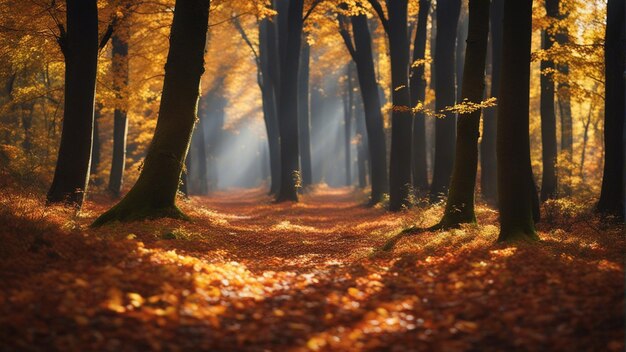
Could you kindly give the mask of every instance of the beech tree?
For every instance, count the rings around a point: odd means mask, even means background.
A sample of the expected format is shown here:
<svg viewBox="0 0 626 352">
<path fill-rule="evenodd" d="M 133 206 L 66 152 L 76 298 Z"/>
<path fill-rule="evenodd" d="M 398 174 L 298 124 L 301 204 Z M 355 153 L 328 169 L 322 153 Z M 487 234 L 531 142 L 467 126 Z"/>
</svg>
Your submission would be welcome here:
<svg viewBox="0 0 626 352">
<path fill-rule="evenodd" d="M 119 203 L 99 217 L 92 225 L 99 226 L 112 221 L 129 221 L 147 218 L 167 217 L 185 219 L 186 215 L 181 212 L 175 204 L 176 195 L 196 118 L 200 79 L 204 70 L 204 59 L 210 0 L 176 0 L 170 36 L 170 46 L 165 71 L 165 75 L 158 120 L 154 136 L 147 153 L 139 179 L 128 193 Z"/>
<path fill-rule="evenodd" d="M 604 137 L 605 149 L 604 168 L 600 198 L 596 209 L 602 213 L 614 215 L 623 218 L 624 214 L 624 131 L 625 107 L 624 103 L 626 98 L 624 74 L 626 70 L 625 63 L 626 37 L 625 6 L 624 0 L 609 0 L 607 10 L 607 20 L 605 44 L 605 94 Z"/>
<path fill-rule="evenodd" d="M 437 18 L 437 33 L 434 59 L 436 63 L 435 78 L 436 110 L 440 111 L 456 103 L 455 62 L 455 49 L 458 23 L 461 6 L 461 0 L 451 0 L 443 2 L 439 2 L 436 14 Z M 430 193 L 431 200 L 436 200 L 447 192 L 453 167 L 456 135 L 456 114 L 448 111 L 443 118 L 438 118 L 435 122 L 435 150 L 433 175 Z"/>
<path fill-rule="evenodd" d="M 450 228 L 457 227 L 463 223 L 475 223 L 474 198 L 478 160 L 478 143 L 481 109 L 469 109 L 468 113 L 460 112 L 457 124 L 456 148 L 453 171 L 446 206 L 443 217 L 436 228 Z M 467 42 L 464 64 L 461 97 L 461 102 L 479 104 L 484 94 L 485 84 L 485 71 L 489 26 L 489 20 L 490 0 L 469 0 L 469 18 Z"/>
<path fill-rule="evenodd" d="M 533 181 L 530 156 L 529 127 L 529 91 L 532 20 L 532 0 L 508 0 L 504 2 L 503 25 L 502 68 L 497 115 L 497 166 L 498 200 L 500 215 L 500 233 L 497 241 L 538 240 L 535 229 L 537 193 Z"/>
<path fill-rule="evenodd" d="M 63 26 L 59 25 L 61 31 L 58 41 L 65 59 L 65 86 L 64 113 L 61 138 L 57 162 L 52 183 L 47 195 L 47 203 L 54 203 L 64 202 L 81 208 L 87 188 L 90 168 L 93 132 L 94 106 L 98 51 L 99 47 L 98 36 L 98 13 L 96 0 L 67 0 L 66 16 L 67 20 L 67 31 Z"/>
<path fill-rule="evenodd" d="M 379 203 L 388 189 L 386 145 L 380 99 L 378 92 L 378 88 L 373 57 L 371 36 L 367 22 L 367 16 L 363 13 L 350 16 L 350 21 L 352 29 L 352 37 L 348 31 L 347 22 L 343 16 L 339 15 L 340 27 L 340 33 L 352 58 L 356 65 L 356 69 L 364 110 L 369 156 L 369 169 L 371 188 L 370 201 L 371 205 Z"/>
</svg>

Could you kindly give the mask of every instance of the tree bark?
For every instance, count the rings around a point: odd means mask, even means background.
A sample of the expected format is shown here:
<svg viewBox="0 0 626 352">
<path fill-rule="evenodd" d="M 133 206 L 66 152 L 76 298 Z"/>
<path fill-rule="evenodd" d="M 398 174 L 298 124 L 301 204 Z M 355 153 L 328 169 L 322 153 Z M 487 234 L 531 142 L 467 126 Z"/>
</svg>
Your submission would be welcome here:
<svg viewBox="0 0 626 352">
<path fill-rule="evenodd" d="M 497 241 L 538 240 L 534 225 L 534 217 L 536 193 L 532 176 L 529 135 L 529 90 L 532 19 L 532 0 L 505 1 L 504 8 L 502 62 L 502 73 L 500 81 L 499 103 L 497 115 L 497 174 L 500 217 L 500 233 Z"/>
<path fill-rule="evenodd" d="M 57 203 L 64 202 L 78 208 L 82 206 L 87 188 L 90 168 L 93 131 L 95 86 L 97 70 L 98 40 L 98 23 L 97 2 L 93 0 L 67 0 L 67 33 L 63 35 L 60 41 L 65 58 L 65 89 L 64 114 L 61 141 L 53 181 L 47 196 L 47 203 Z"/>
<path fill-rule="evenodd" d="M 542 148 L 542 162 L 543 168 L 541 193 L 540 197 L 542 201 L 549 199 L 553 199 L 557 197 L 557 175 L 556 171 L 557 153 L 556 118 L 554 102 L 555 90 L 555 86 L 552 73 L 546 73 L 546 70 L 550 71 L 554 69 L 554 62 L 551 60 L 541 60 L 541 74 L 540 81 L 541 91 L 540 102 L 541 124 Z M 552 26 L 542 32 L 542 49 L 547 50 L 551 49 L 555 41 L 554 36 L 554 29 Z M 547 15 L 553 20 L 557 19 L 559 8 L 559 0 L 546 0 L 545 4 Z"/>
<path fill-rule="evenodd" d="M 621 0 L 609 0 L 607 10 L 607 21 L 605 47 L 605 107 L 604 130 L 605 156 L 603 177 L 600 198 L 596 209 L 601 213 L 613 215 L 623 219 L 624 215 L 624 148 L 625 90 L 625 53 L 626 49 L 625 2 Z"/>
<path fill-rule="evenodd" d="M 112 37 L 112 58 L 113 88 L 116 98 L 114 113 L 113 151 L 108 190 L 114 197 L 119 197 L 121 191 L 125 166 L 127 134 L 128 127 L 127 110 L 129 70 L 128 47 L 128 42 L 130 38 L 129 24 L 125 21 L 116 21 L 115 31 Z"/>
<path fill-rule="evenodd" d="M 358 188 L 364 189 L 368 184 L 368 158 L 367 147 L 368 143 L 365 125 L 365 119 L 362 99 L 356 96 L 355 107 L 355 114 L 356 134 L 358 135 L 357 154 L 358 184 Z M 350 79 L 354 79 L 353 75 Z"/>
<path fill-rule="evenodd" d="M 426 62 L 416 65 L 417 60 L 425 60 L 425 54 L 427 35 L 427 26 L 428 16 L 431 6 L 431 0 L 420 0 L 416 33 L 415 33 L 413 53 L 413 62 L 411 65 L 410 82 L 411 106 L 416 107 L 419 102 L 423 104 L 425 100 L 427 83 L 425 75 L 425 68 Z M 425 114 L 422 110 L 414 114 L 413 123 L 412 150 L 412 183 L 415 191 L 424 192 L 428 190 L 429 183 L 427 171 L 426 140 Z"/>
<path fill-rule="evenodd" d="M 497 200 L 496 154 L 496 107 L 491 107 L 483 110 L 483 131 L 480 148 L 481 154 L 481 191 L 484 198 L 487 202 L 494 204 Z M 504 0 L 493 0 L 492 5 L 490 19 L 491 31 L 491 45 L 492 59 L 490 96 L 498 98 L 499 94 L 502 54 L 502 32 L 503 10 Z"/>
<path fill-rule="evenodd" d="M 457 27 L 461 6 L 461 0 L 452 0 L 438 3 L 437 16 L 437 32 L 435 58 L 436 66 L 435 78 L 436 110 L 440 111 L 456 103 L 455 68 L 455 51 Z M 444 117 L 435 120 L 435 152 L 433 176 L 430 194 L 431 201 L 435 201 L 448 192 L 447 188 L 450 182 L 454 160 L 456 132 L 456 117 L 454 113 L 446 113 Z"/>
<path fill-rule="evenodd" d="M 101 109 L 100 104 L 96 104 L 94 111 L 94 121 L 93 134 L 92 151 L 92 155 L 90 167 L 90 174 L 91 182 L 95 185 L 101 184 L 101 180 L 98 176 L 98 173 L 101 161 L 101 146 L 99 126 L 99 122 L 101 115 Z"/>
<path fill-rule="evenodd" d="M 170 36 L 170 46 L 165 71 L 165 76 L 162 96 L 155 134 L 147 153 L 139 179 L 129 192 L 118 204 L 98 218 L 93 225 L 98 226 L 115 220 L 128 221 L 148 218 L 169 217 L 183 219 L 188 219 L 175 205 L 176 195 L 196 118 L 200 79 L 204 70 L 204 56 L 208 24 L 209 0 L 176 0 L 174 15 Z"/>
<path fill-rule="evenodd" d="M 280 148 L 279 127 L 278 127 L 276 86 L 278 81 L 275 63 L 274 61 L 277 55 L 277 46 L 275 34 L 275 25 L 266 18 L 259 23 L 259 61 L 262 79 L 262 85 L 261 89 L 264 117 L 266 128 L 268 143 L 268 150 L 270 166 L 270 194 L 276 194 L 280 184 Z"/>
<path fill-rule="evenodd" d="M 281 63 L 280 83 L 279 123 L 281 149 L 281 182 L 279 191 L 276 197 L 276 201 L 298 201 L 298 195 L 297 191 L 300 176 L 299 161 L 298 120 L 298 78 L 299 62 L 303 25 L 303 10 L 304 0 L 294 0 L 289 2 L 288 9 L 286 39 L 283 47 L 283 40 L 279 40 L 279 49 L 284 48 L 284 57 Z"/>
<path fill-rule="evenodd" d="M 353 69 L 352 67 L 352 63 L 349 63 L 347 68 L 346 83 L 346 91 L 344 97 L 344 139 L 345 161 L 345 166 L 346 186 L 352 186 L 352 174 L 351 169 L 352 165 L 351 150 L 351 136 L 352 122 L 354 114 L 354 93 L 351 78 Z"/>
<path fill-rule="evenodd" d="M 299 76 L 298 80 L 299 84 L 298 93 L 298 116 L 299 120 L 298 124 L 299 130 L 300 164 L 302 175 L 302 187 L 309 187 L 312 183 L 311 147 L 310 136 L 310 102 L 309 98 L 310 46 L 305 40 L 302 44 L 302 48 L 300 60 Z"/>
<path fill-rule="evenodd" d="M 445 211 L 442 219 L 436 227 L 441 228 L 455 228 L 464 223 L 476 223 L 476 218 L 474 208 L 474 198 L 478 160 L 478 143 L 481 109 L 465 114 L 461 113 L 457 122 L 457 136 L 454 166 Z M 463 73 L 463 84 L 461 92 L 461 101 L 466 100 L 473 103 L 480 103 L 484 94 L 485 86 L 485 72 L 489 27 L 490 0 L 469 0 L 469 18 L 467 42 Z"/>
<path fill-rule="evenodd" d="M 369 152 L 369 158 L 371 190 L 370 205 L 379 203 L 382 199 L 384 194 L 388 192 L 387 156 L 383 120 L 380 99 L 378 93 L 378 86 L 374 66 L 371 37 L 365 15 L 351 16 L 355 53 L 355 61 L 364 110 Z"/>
</svg>

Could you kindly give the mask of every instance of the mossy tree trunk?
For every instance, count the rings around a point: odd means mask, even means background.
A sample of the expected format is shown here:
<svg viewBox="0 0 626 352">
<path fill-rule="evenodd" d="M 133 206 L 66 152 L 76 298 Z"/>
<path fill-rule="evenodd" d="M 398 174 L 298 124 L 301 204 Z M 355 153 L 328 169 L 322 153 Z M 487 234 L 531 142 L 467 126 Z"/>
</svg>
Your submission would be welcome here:
<svg viewBox="0 0 626 352">
<path fill-rule="evenodd" d="M 65 59 L 65 76 L 64 113 L 61 140 L 53 181 L 47 195 L 47 203 L 66 203 L 81 208 L 87 188 L 90 168 L 93 130 L 95 87 L 97 70 L 98 40 L 98 16 L 96 0 L 67 0 L 67 32 L 62 34 L 59 40 Z"/>
<path fill-rule="evenodd" d="M 532 20 L 532 0 L 505 0 L 504 9 L 502 63 L 502 72 L 500 82 L 499 104 L 497 114 L 497 165 L 498 199 L 500 215 L 500 233 L 497 241 L 534 240 L 538 239 L 535 229 L 535 201 L 537 197 L 531 170 L 529 131 L 529 91 Z"/>
<path fill-rule="evenodd" d="M 439 111 L 456 103 L 455 66 L 455 52 L 458 20 L 461 8 L 461 0 L 450 0 L 445 2 L 438 3 L 437 16 L 437 33 L 434 59 L 436 63 L 435 80 L 436 110 Z M 449 112 L 442 118 L 437 118 L 435 122 L 435 152 L 433 174 L 430 193 L 431 200 L 436 201 L 443 195 L 447 193 L 447 188 L 450 182 L 454 160 L 456 133 L 456 113 Z"/>
<path fill-rule="evenodd" d="M 625 0 L 609 0 L 607 11 L 607 21 L 605 47 L 605 124 L 604 129 L 605 155 L 604 170 L 600 198 L 596 209 L 602 213 L 609 214 L 623 218 L 624 214 L 624 145 L 625 93 L 625 87 L 624 74 L 626 74 L 625 61 L 626 43 Z"/>
<path fill-rule="evenodd" d="M 457 123 L 457 133 L 455 159 L 446 207 L 443 217 L 437 228 L 454 228 L 463 223 L 475 223 L 474 199 L 478 158 L 478 143 L 481 109 L 464 114 L 460 113 Z M 480 103 L 484 94 L 485 84 L 485 72 L 489 27 L 490 0 L 469 0 L 469 19 L 467 41 L 463 72 L 463 80 L 461 94 L 462 101 L 466 100 L 473 103 Z"/>
<path fill-rule="evenodd" d="M 426 94 L 426 89 L 427 83 L 425 75 L 425 54 L 427 35 L 427 26 L 428 16 L 431 6 L 431 0 L 420 0 L 416 32 L 414 37 L 413 62 L 411 65 L 410 78 L 411 107 L 416 107 L 418 103 L 424 103 Z M 412 183 L 415 191 L 424 192 L 428 190 L 429 183 L 427 171 L 426 140 L 425 113 L 421 111 L 414 114 L 412 144 Z M 416 64 L 419 60 L 423 61 L 417 65 Z"/>
<path fill-rule="evenodd" d="M 553 199 L 557 197 L 557 175 L 556 171 L 557 153 L 556 118 L 554 102 L 555 92 L 555 87 L 552 70 L 554 70 L 554 64 L 553 60 L 541 60 L 541 71 L 540 84 L 541 90 L 540 103 L 543 171 L 542 175 L 541 200 Z M 542 50 L 550 50 L 555 42 L 553 24 L 542 32 Z M 551 20 L 556 21 L 558 14 L 559 0 L 545 0 L 546 13 Z"/>
<path fill-rule="evenodd" d="M 170 36 L 170 47 L 166 64 L 163 90 L 155 134 L 148 150 L 139 179 L 126 196 L 116 205 L 97 219 L 93 225 L 98 226 L 115 220 L 128 221 L 149 218 L 169 217 L 186 219 L 186 217 L 175 205 L 176 195 L 195 122 L 199 92 L 200 79 L 204 71 L 204 54 L 208 26 L 209 0 L 176 0 L 174 15 Z"/>
</svg>

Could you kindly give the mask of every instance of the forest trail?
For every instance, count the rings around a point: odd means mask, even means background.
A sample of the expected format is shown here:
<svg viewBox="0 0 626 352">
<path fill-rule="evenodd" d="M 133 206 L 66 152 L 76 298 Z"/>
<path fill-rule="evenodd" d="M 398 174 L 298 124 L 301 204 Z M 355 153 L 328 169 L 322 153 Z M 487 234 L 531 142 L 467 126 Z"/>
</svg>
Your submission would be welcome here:
<svg viewBox="0 0 626 352">
<path fill-rule="evenodd" d="M 270 351 L 439 350 L 623 350 L 624 329 L 623 308 L 624 238 L 620 227 L 603 227 L 601 233 L 592 229 L 603 224 L 597 219 L 576 219 L 557 225 L 565 230 L 542 226 L 540 243 L 511 246 L 494 243 L 497 235 L 496 212 L 483 206 L 477 207 L 480 225 L 447 232 L 426 233 L 401 240 L 392 252 L 375 252 L 387 239 L 408 225 L 429 226 L 442 214 L 440 206 L 397 213 L 362 206 L 366 198 L 352 190 L 319 187 L 302 197 L 302 203 L 274 203 L 261 190 L 238 190 L 180 201 L 181 207 L 194 221 L 161 220 L 88 228 L 92 220 L 112 203 L 111 199 L 94 197 L 78 217 L 61 208 L 44 209 L 39 198 L 16 193 L 5 197 L 0 204 L 0 343 L 2 350 L 32 349 L 85 350 L 177 350 Z"/>
</svg>

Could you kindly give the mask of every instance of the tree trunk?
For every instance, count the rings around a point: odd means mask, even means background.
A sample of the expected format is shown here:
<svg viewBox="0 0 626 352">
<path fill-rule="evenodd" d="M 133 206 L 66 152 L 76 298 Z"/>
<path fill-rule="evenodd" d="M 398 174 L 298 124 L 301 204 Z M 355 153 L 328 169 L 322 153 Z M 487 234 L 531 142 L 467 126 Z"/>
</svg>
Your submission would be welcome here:
<svg viewBox="0 0 626 352">
<path fill-rule="evenodd" d="M 392 95 L 391 140 L 389 186 L 390 191 L 389 210 L 397 211 L 410 206 L 411 172 L 412 124 L 411 98 L 408 79 L 409 59 L 409 41 L 407 27 L 407 14 L 408 0 L 395 0 L 387 2 L 388 10 L 388 30 L 391 70 Z"/>
<path fill-rule="evenodd" d="M 97 2 L 93 0 L 67 0 L 67 34 L 60 40 L 65 58 L 65 89 L 64 114 L 61 140 L 56 167 L 52 184 L 47 195 L 47 203 L 55 203 L 64 202 L 81 208 L 87 188 L 90 167 L 93 131 L 95 85 L 97 70 L 98 40 L 98 23 Z"/>
<path fill-rule="evenodd" d="M 298 75 L 303 23 L 303 10 L 304 0 L 294 0 L 289 2 L 287 20 L 286 41 L 284 45 L 284 58 L 281 62 L 280 87 L 280 103 L 278 108 L 279 114 L 279 123 L 281 150 L 281 183 L 279 192 L 276 198 L 277 202 L 286 201 L 298 201 L 297 189 L 300 183 L 298 126 Z M 282 38 L 279 43 L 283 43 Z"/>
<path fill-rule="evenodd" d="M 259 29 L 259 60 L 262 79 L 262 85 L 261 89 L 264 117 L 266 128 L 268 143 L 268 150 L 270 166 L 270 194 L 276 194 L 280 184 L 280 143 L 278 122 L 277 115 L 277 105 L 276 87 L 278 79 L 275 75 L 277 74 L 275 64 L 273 61 L 276 57 L 277 53 L 276 41 L 274 25 L 269 19 L 265 18 L 260 22 Z"/>
<path fill-rule="evenodd" d="M 371 192 L 370 201 L 371 205 L 379 203 L 382 199 L 384 194 L 388 192 L 387 158 L 386 145 L 380 99 L 378 93 L 378 86 L 374 66 L 371 37 L 365 15 L 360 15 L 351 17 L 355 49 L 356 50 L 355 61 L 357 68 L 357 74 L 364 108 L 365 118 L 365 122 L 369 151 Z"/>
<path fill-rule="evenodd" d="M 483 132 L 480 149 L 481 153 L 481 191 L 485 200 L 493 204 L 497 202 L 496 152 L 496 115 L 497 107 L 491 107 L 484 110 L 483 115 Z M 492 5 L 490 19 L 491 31 L 491 50 L 492 54 L 491 81 L 491 88 L 490 96 L 498 98 L 499 94 L 502 54 L 502 32 L 503 10 L 504 0 L 493 0 Z"/>
<path fill-rule="evenodd" d="M 478 160 L 478 143 L 481 109 L 465 114 L 460 114 L 457 124 L 456 154 L 450 187 L 444 215 L 437 228 L 455 228 L 464 223 L 475 223 L 474 198 Z M 463 73 L 463 84 L 461 94 L 462 101 L 466 99 L 473 103 L 480 103 L 484 94 L 485 84 L 485 72 L 489 27 L 490 0 L 469 0 L 469 18 L 467 42 Z"/>
<path fill-rule="evenodd" d="M 435 78 L 436 110 L 440 111 L 449 106 L 453 106 L 456 102 L 455 69 L 455 51 L 458 19 L 461 7 L 461 0 L 451 0 L 438 4 L 437 17 L 437 32 L 435 58 L 436 66 Z M 450 182 L 454 160 L 456 128 L 456 117 L 454 113 L 446 113 L 444 117 L 435 120 L 435 152 L 433 176 L 430 194 L 431 200 L 435 201 L 447 193 L 447 188 Z"/>
<path fill-rule="evenodd" d="M 189 194 L 207 195 L 208 191 L 207 164 L 207 144 L 205 132 L 206 118 L 206 112 L 208 108 L 208 100 L 206 96 L 201 96 L 198 105 L 198 122 L 196 127 L 195 127 L 192 139 L 192 148 L 194 151 L 195 169 L 192 164 L 191 170 L 188 170 L 191 180 L 189 180 Z"/>
<path fill-rule="evenodd" d="M 300 165 L 302 172 L 302 187 L 309 187 L 312 183 L 311 147 L 310 138 L 310 103 L 309 96 L 310 46 L 305 40 L 302 45 L 298 82 L 299 82 L 298 95 L 298 116 L 299 120 L 298 125 L 299 129 Z"/>
<path fill-rule="evenodd" d="M 425 101 L 427 81 L 425 75 L 425 69 L 426 61 L 416 65 L 417 61 L 425 59 L 425 54 L 427 34 L 427 23 L 431 5 L 431 0 L 420 0 L 416 33 L 415 32 L 413 55 L 413 62 L 411 65 L 410 82 L 411 104 L 413 108 Z M 421 111 L 415 114 L 413 122 L 412 151 L 412 183 L 415 190 L 419 192 L 423 192 L 427 191 L 429 184 L 427 170 L 425 113 Z"/>
<path fill-rule="evenodd" d="M 92 145 L 92 155 L 90 167 L 90 174 L 91 182 L 95 185 L 101 185 L 101 180 L 98 176 L 99 167 L 101 162 L 101 146 L 99 126 L 99 122 L 101 115 L 101 108 L 100 104 L 96 104 L 94 112 L 93 142 Z"/>
<path fill-rule="evenodd" d="M 534 224 L 534 184 L 531 167 L 529 135 L 529 91 L 532 20 L 532 0 L 505 1 L 504 8 L 502 66 L 502 73 L 500 81 L 499 103 L 497 115 L 497 157 L 498 195 L 500 215 L 500 232 L 498 241 L 537 240 Z"/>
<path fill-rule="evenodd" d="M 607 10 L 607 21 L 605 47 L 605 114 L 604 125 L 605 158 L 603 177 L 600 197 L 597 207 L 599 212 L 624 218 L 624 130 L 625 108 L 624 102 L 625 94 L 625 82 L 623 76 L 625 72 L 626 31 L 625 20 L 625 2 L 621 0 L 609 0 Z"/>
<path fill-rule="evenodd" d="M 554 69 L 554 62 L 551 60 L 541 60 L 541 75 L 540 79 L 541 93 L 540 102 L 541 124 L 542 148 L 542 159 L 543 171 L 542 175 L 541 200 L 553 199 L 557 197 L 557 176 L 556 172 L 557 152 L 556 121 L 555 108 L 554 106 L 555 86 L 552 73 L 546 73 Z M 549 28 L 542 33 L 542 50 L 549 50 L 553 45 L 555 41 L 553 34 L 555 29 Z M 559 8 L 559 0 L 546 0 L 545 4 L 547 14 L 553 21 L 557 19 Z"/>
<path fill-rule="evenodd" d="M 116 101 L 114 113 L 113 151 L 108 190 L 114 197 L 119 197 L 121 192 L 123 177 L 125 166 L 127 134 L 128 126 L 127 111 L 129 70 L 128 47 L 128 42 L 130 38 L 129 24 L 125 21 L 117 21 L 114 33 L 112 37 L 112 59 L 113 87 L 116 97 Z"/>
<path fill-rule="evenodd" d="M 139 179 L 122 201 L 101 216 L 94 223 L 95 227 L 115 220 L 128 221 L 149 218 L 168 217 L 184 219 L 188 218 L 175 206 L 176 195 L 196 118 L 200 79 L 204 70 L 204 54 L 208 24 L 209 0 L 176 0 L 174 15 L 170 37 L 170 46 L 165 71 L 165 76 L 158 121 L 153 139 L 147 153 Z"/>
<path fill-rule="evenodd" d="M 352 121 L 354 113 L 354 93 L 351 79 L 353 70 L 352 63 L 349 63 L 347 68 L 346 85 L 346 91 L 344 97 L 344 139 L 345 161 L 345 166 L 346 186 L 352 186 L 352 177 L 351 168 L 352 164 L 351 151 L 351 137 Z"/>
<path fill-rule="evenodd" d="M 355 107 L 355 115 L 356 133 L 358 137 L 357 152 L 358 185 L 358 187 L 362 189 L 367 187 L 368 164 L 367 151 L 367 135 L 365 127 L 365 119 L 362 99 L 356 96 Z M 350 78 L 354 80 L 354 76 Z"/>
<path fill-rule="evenodd" d="M 466 48 L 467 44 L 468 28 L 468 13 L 464 10 L 466 10 L 462 4 L 461 9 L 459 17 L 459 21 L 457 30 L 456 41 L 455 63 L 456 67 L 455 78 L 456 76 L 456 97 L 458 102 L 461 102 L 462 93 L 463 77 Z"/>
</svg>

